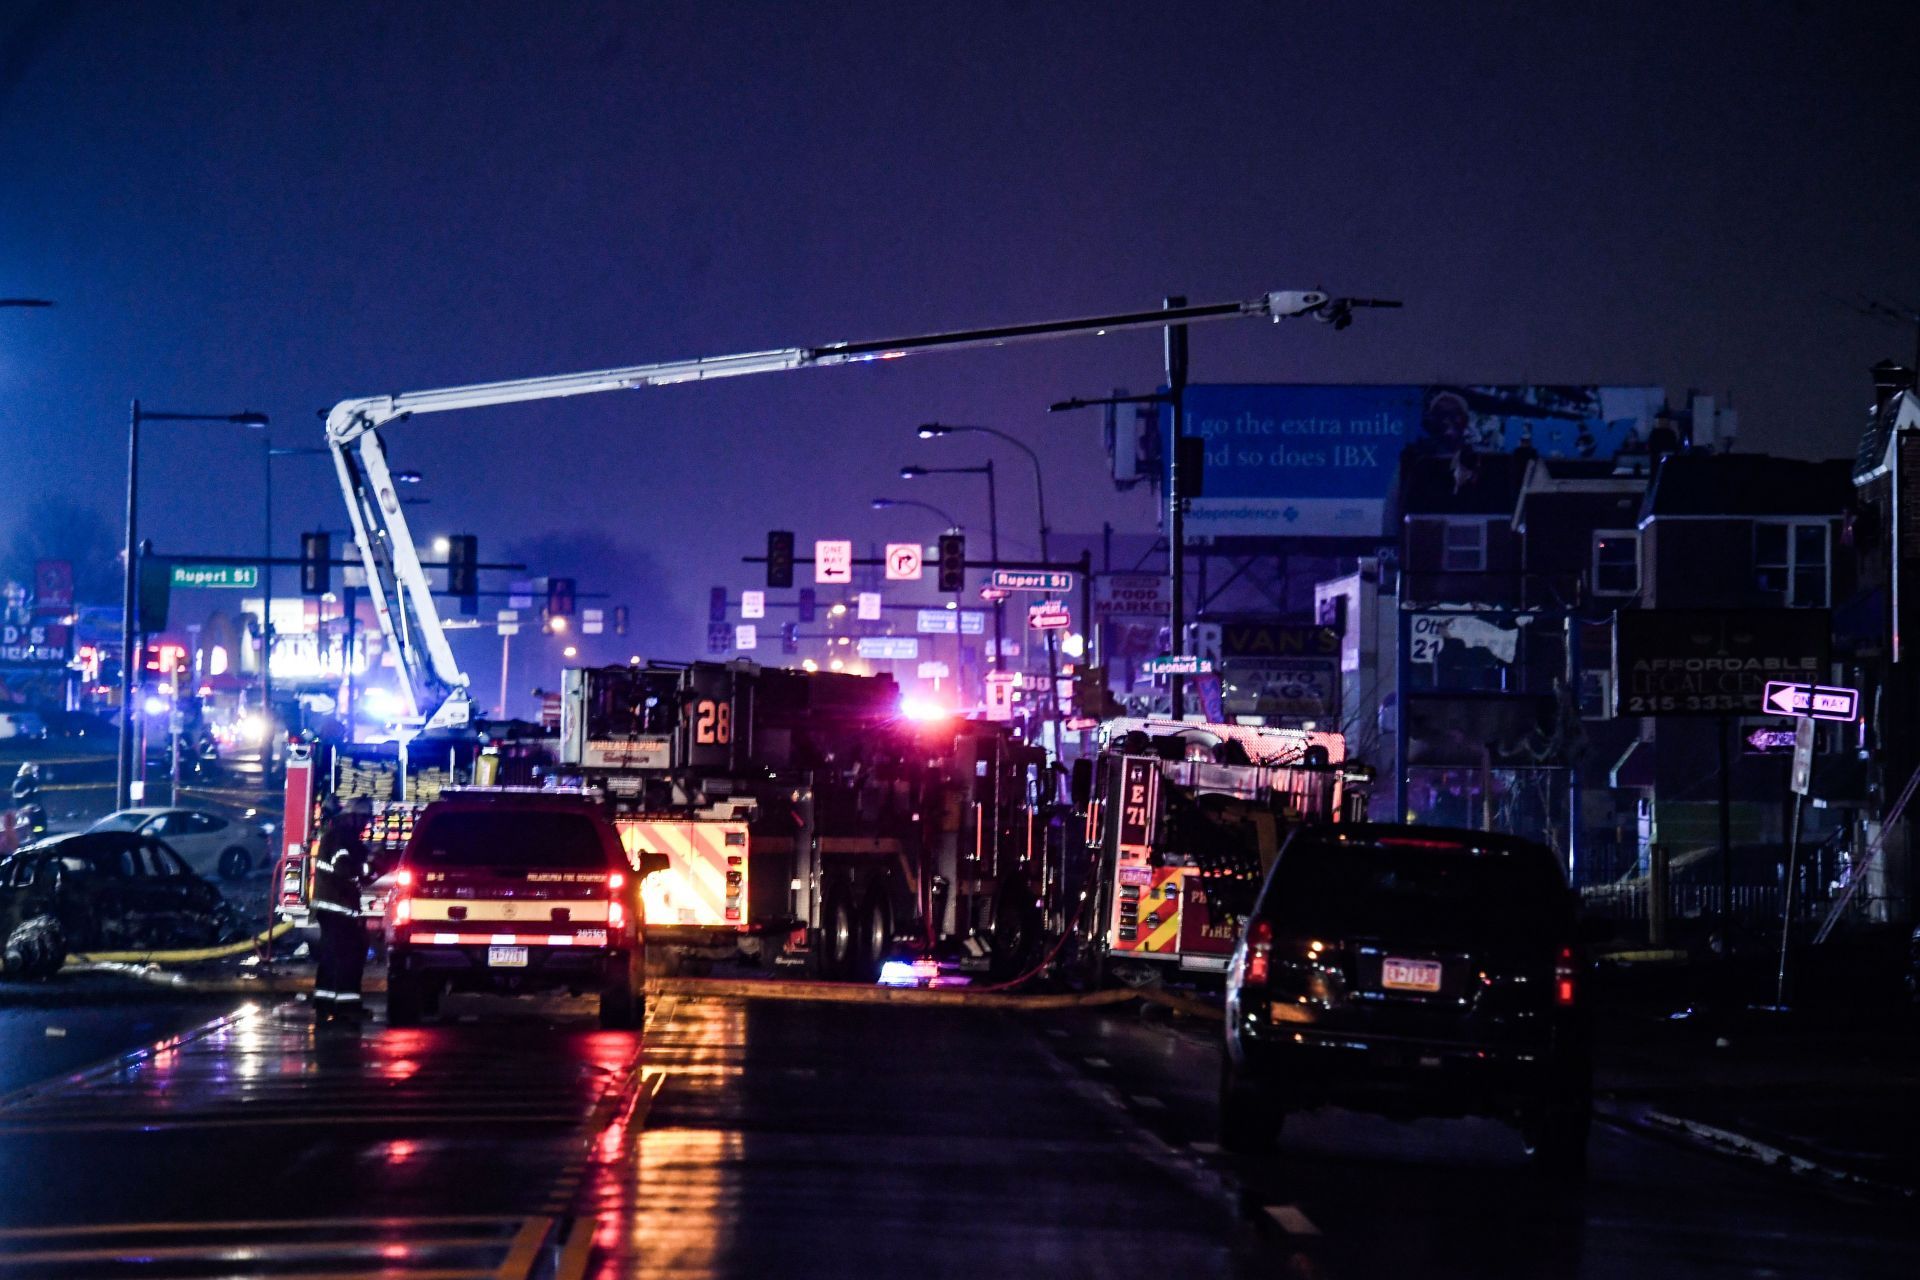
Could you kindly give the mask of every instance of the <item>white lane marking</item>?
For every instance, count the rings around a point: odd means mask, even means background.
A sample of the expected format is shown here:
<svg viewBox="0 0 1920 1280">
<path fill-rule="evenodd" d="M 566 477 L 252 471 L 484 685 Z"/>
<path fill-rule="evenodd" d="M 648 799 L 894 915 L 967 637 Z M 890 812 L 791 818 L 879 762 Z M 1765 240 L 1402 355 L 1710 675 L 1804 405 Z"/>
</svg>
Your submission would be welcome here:
<svg viewBox="0 0 1920 1280">
<path fill-rule="evenodd" d="M 1091 1056 L 1084 1059 L 1087 1066 L 1101 1070 L 1110 1069 L 1111 1063 L 1103 1057 Z"/>
<path fill-rule="evenodd" d="M 1266 1207 L 1266 1213 L 1288 1234 L 1298 1236 L 1321 1236 L 1319 1228 L 1295 1205 L 1271 1205 Z"/>
<path fill-rule="evenodd" d="M 1130 1095 L 1133 1102 L 1140 1107 L 1147 1109 L 1165 1109 L 1166 1105 L 1162 1100 L 1152 1095 L 1136 1094 Z"/>
</svg>

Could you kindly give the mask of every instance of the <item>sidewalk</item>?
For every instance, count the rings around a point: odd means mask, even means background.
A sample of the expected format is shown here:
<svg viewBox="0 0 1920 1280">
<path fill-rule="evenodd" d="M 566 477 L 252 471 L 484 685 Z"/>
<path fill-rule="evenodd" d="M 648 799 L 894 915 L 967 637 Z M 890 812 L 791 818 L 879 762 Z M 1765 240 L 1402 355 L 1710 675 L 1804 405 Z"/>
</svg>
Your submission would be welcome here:
<svg viewBox="0 0 1920 1280">
<path fill-rule="evenodd" d="M 1663 1010 L 1640 990 L 1635 998 L 1608 1002 L 1601 1013 L 1595 1081 L 1604 1113 L 1614 1119 L 1858 1191 L 1910 1197 L 1920 1194 L 1920 1015 L 1879 986 L 1824 982 L 1800 1006 L 1783 1013 L 1729 1003 L 1717 1010 L 1691 1008 L 1683 995 L 1701 989 L 1697 974 L 1674 973 L 1675 1007 Z M 1715 991 L 1753 990 L 1754 981 L 1708 983 Z"/>
</svg>

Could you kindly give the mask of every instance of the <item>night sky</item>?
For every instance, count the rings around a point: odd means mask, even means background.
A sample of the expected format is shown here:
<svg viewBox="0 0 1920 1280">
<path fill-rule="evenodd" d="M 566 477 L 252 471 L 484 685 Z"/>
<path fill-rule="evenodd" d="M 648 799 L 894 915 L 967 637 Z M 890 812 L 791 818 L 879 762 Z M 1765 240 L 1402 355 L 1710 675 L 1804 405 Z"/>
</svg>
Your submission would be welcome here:
<svg viewBox="0 0 1920 1280">
<path fill-rule="evenodd" d="M 0 0 L 0 295 L 55 298 L 55 310 L 0 310 L 0 546 L 49 495 L 90 503 L 117 529 L 127 407 L 269 411 L 277 446 L 321 443 L 320 409 L 351 395 L 1154 305 L 1168 291 L 1210 301 L 1313 285 L 1407 301 L 1337 334 L 1322 325 L 1222 324 L 1194 330 L 1195 380 L 1648 382 L 1731 395 L 1742 416 L 1741 449 L 1809 455 L 1850 452 L 1875 359 L 1911 354 L 1914 336 L 1846 306 L 1864 297 L 1920 304 L 1920 114 L 1913 96 L 1920 6 L 1619 4 L 1569 19 L 1557 5 L 1207 4 L 74 3 Z M 635 605 L 638 634 L 619 651 L 695 655 L 710 584 L 753 585 L 739 562 L 776 526 L 814 537 L 931 537 L 939 522 L 921 512 L 870 510 L 874 495 L 926 498 L 983 527 L 981 488 L 962 477 L 904 483 L 897 467 L 979 462 L 978 440 L 917 441 L 911 427 L 928 418 L 999 425 L 1044 450 L 1056 530 L 1151 529 L 1151 498 L 1106 484 L 1097 413 L 1047 416 L 1048 401 L 1158 380 L 1158 335 L 1138 334 L 477 412 L 391 428 L 393 462 L 426 473 L 420 533 L 476 532 L 484 559 L 539 540 L 552 565 Z M 261 539 L 259 440 L 235 427 L 154 428 L 143 521 L 161 549 L 252 553 Z M 277 462 L 277 551 L 293 553 L 298 529 L 345 524 L 323 459 Z M 1018 456 L 1002 453 L 1004 539 L 1016 554 L 1033 546 Z"/>
</svg>

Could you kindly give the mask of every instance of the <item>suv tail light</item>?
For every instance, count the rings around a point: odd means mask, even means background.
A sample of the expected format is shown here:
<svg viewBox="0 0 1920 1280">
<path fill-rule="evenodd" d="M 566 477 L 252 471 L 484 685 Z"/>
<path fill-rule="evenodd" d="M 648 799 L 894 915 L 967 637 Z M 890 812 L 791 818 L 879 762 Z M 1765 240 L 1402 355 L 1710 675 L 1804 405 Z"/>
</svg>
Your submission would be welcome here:
<svg viewBox="0 0 1920 1280">
<path fill-rule="evenodd" d="M 1557 1007 L 1571 1007 L 1576 1003 L 1577 987 L 1577 967 L 1573 949 L 1569 947 L 1562 947 L 1557 957 L 1554 970 L 1554 1000 Z"/>
<path fill-rule="evenodd" d="M 412 914 L 411 895 L 414 882 L 414 875 L 411 869 L 403 867 L 396 872 L 394 893 L 392 899 L 394 924 L 403 925 L 410 923 Z"/>
<path fill-rule="evenodd" d="M 629 926 L 627 907 L 621 895 L 621 891 L 626 883 L 626 877 L 623 872 L 615 871 L 608 874 L 607 885 L 609 899 L 608 912 L 608 923 L 610 932 L 618 936 L 625 936 Z"/>
<path fill-rule="evenodd" d="M 1263 987 L 1268 984 L 1273 940 L 1272 924 L 1265 920 L 1256 920 L 1249 926 L 1247 934 L 1247 956 L 1242 985 Z"/>
</svg>

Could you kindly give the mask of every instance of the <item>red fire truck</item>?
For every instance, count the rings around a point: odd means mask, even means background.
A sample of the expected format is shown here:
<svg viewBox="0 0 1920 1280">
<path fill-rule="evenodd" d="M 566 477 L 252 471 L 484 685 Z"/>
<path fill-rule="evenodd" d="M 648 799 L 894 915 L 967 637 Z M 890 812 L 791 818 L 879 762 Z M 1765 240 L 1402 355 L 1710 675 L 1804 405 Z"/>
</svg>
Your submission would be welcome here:
<svg viewBox="0 0 1920 1280">
<path fill-rule="evenodd" d="M 1122 719 L 1101 725 L 1098 753 L 1076 764 L 1073 787 L 1076 806 L 1084 815 L 1082 838 L 1085 898 L 1072 932 L 1074 965 L 1085 982 L 1149 983 L 1179 973 L 1223 973 L 1236 941 L 1238 924 L 1290 828 L 1304 822 L 1348 820 L 1363 814 L 1370 771 L 1349 763 L 1341 734 L 1148 718 Z"/>
<path fill-rule="evenodd" d="M 744 956 L 788 964 L 805 961 L 825 977 L 910 980 L 915 958 L 957 982 L 978 973 L 1010 973 L 1037 959 L 1043 933 L 1058 924 L 1065 825 L 1054 799 L 1056 777 L 1040 748 L 1020 742 L 1004 726 L 955 718 L 908 719 L 892 678 L 768 668 L 740 660 L 573 670 L 565 673 L 558 773 L 604 796 L 630 853 L 665 853 L 669 868 L 643 883 L 650 946 L 687 961 Z"/>
</svg>

